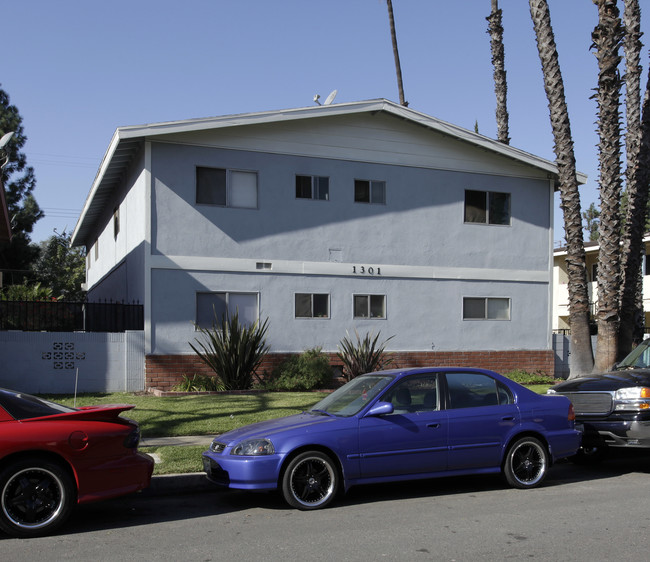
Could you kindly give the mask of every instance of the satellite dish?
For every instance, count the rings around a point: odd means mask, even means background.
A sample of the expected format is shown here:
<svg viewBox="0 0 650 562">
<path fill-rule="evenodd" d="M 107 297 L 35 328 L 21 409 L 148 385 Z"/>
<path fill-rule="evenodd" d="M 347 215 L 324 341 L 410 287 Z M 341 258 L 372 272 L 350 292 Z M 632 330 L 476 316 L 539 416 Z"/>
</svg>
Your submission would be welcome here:
<svg viewBox="0 0 650 562">
<path fill-rule="evenodd" d="M 332 104 L 338 92 L 335 88 L 329 95 L 328 95 L 324 103 L 324 105 L 328 105 Z"/>
</svg>

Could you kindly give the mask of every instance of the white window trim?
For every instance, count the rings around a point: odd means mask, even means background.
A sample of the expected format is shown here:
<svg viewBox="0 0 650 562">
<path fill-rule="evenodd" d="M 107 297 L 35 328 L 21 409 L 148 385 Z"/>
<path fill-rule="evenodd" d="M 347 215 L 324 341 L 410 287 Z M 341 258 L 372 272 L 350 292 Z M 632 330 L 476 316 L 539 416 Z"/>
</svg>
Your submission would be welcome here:
<svg viewBox="0 0 650 562">
<path fill-rule="evenodd" d="M 352 307 L 353 319 L 364 320 L 386 320 L 388 315 L 387 306 L 387 298 L 386 294 L 380 293 L 354 293 L 352 296 Z M 371 297 L 383 297 L 384 317 L 374 317 L 370 315 L 371 301 Z M 355 316 L 355 297 L 368 297 L 368 316 Z"/>
<path fill-rule="evenodd" d="M 197 164 L 195 167 L 195 181 L 194 192 L 195 205 L 200 206 L 237 209 L 258 210 L 259 208 L 259 170 L 250 170 Z M 226 204 L 224 205 L 213 203 L 201 203 L 197 201 L 197 195 L 198 181 L 197 174 L 199 168 L 218 170 L 224 170 L 226 173 Z M 231 179 L 232 173 L 244 173 L 255 174 L 256 178 L 256 203 L 255 207 L 241 206 L 231 205 L 232 195 L 232 181 Z"/>
<path fill-rule="evenodd" d="M 195 294 L 195 331 L 199 331 L 198 317 L 199 313 L 198 304 L 199 295 L 209 295 L 226 294 L 226 309 L 230 315 L 231 312 L 229 308 L 229 303 L 230 295 L 252 295 L 256 297 L 256 305 L 257 309 L 256 320 L 258 323 L 260 320 L 260 293 L 253 291 L 229 290 L 217 290 L 209 291 L 196 291 Z"/>
<path fill-rule="evenodd" d="M 303 292 L 295 291 L 293 300 L 294 312 L 294 320 L 323 320 L 331 318 L 331 293 L 313 292 Z M 310 295 L 311 299 L 311 316 L 297 316 L 296 303 L 296 299 L 297 295 Z M 314 295 L 327 295 L 327 316 L 314 316 L 314 308 L 313 299 Z"/>
<path fill-rule="evenodd" d="M 489 321 L 506 322 L 512 320 L 512 299 L 508 297 L 491 296 L 487 297 L 483 296 L 471 296 L 467 295 L 462 297 L 461 314 L 462 321 L 475 321 L 482 322 Z M 484 299 L 485 303 L 485 317 L 481 318 L 465 318 L 464 310 L 465 306 L 465 299 Z M 508 318 L 488 318 L 488 304 L 489 300 L 508 300 Z"/>
</svg>

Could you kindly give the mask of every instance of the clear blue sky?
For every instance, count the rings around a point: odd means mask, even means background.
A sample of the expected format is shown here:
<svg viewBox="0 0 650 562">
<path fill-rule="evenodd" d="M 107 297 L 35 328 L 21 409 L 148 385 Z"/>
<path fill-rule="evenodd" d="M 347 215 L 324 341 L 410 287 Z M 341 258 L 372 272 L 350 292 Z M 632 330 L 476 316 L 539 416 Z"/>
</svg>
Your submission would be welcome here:
<svg viewBox="0 0 650 562">
<path fill-rule="evenodd" d="M 31 239 L 37 242 L 50 236 L 54 229 L 72 231 L 113 133 L 121 126 L 268 110 L 310 106 L 316 92 L 324 99 L 331 90 L 338 89 L 337 103 L 382 98 L 399 101 L 385 0 L 186 0 L 182 2 L 167 0 L 23 0 L 2 5 L 2 58 L 0 83 L 22 115 L 28 140 L 23 150 L 37 177 L 36 199 L 47 215 L 37 224 Z M 486 18 L 490 10 L 490 0 L 393 0 L 406 99 L 411 108 L 472 130 L 476 121 L 482 134 L 496 137 L 495 102 Z M 589 49 L 598 11 L 591 0 L 549 0 L 571 117 L 578 168 L 590 177 L 583 191 L 583 209 L 597 200 L 596 102 L 590 99 L 597 80 L 596 59 Z M 503 10 L 511 145 L 554 161 L 553 144 L 541 72 L 527 1 L 499 0 Z M 555 241 L 564 237 L 559 208 L 556 212 Z M 650 4 L 642 0 L 644 27 L 647 33 Z"/>
</svg>

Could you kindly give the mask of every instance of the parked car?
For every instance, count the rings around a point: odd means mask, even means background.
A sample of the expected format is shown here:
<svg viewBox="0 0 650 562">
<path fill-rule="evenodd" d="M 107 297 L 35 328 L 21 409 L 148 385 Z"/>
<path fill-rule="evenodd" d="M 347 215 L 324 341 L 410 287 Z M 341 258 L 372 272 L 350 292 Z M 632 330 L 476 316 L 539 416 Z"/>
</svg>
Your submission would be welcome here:
<svg viewBox="0 0 650 562">
<path fill-rule="evenodd" d="M 576 415 L 577 426 L 583 430 L 583 444 L 576 461 L 597 460 L 606 455 L 611 447 L 622 448 L 650 448 L 650 339 L 646 339 L 610 372 L 601 374 L 592 374 L 563 382 L 550 389 L 548 393 L 568 397 L 573 403 Z"/>
<path fill-rule="evenodd" d="M 508 483 L 517 488 L 534 488 L 543 482 L 552 461 L 575 454 L 580 444 L 580 433 L 574 429 L 573 409 L 568 399 L 537 394 L 494 372 L 478 369 L 444 368 L 420 368 L 377 372 L 359 376 L 326 397 L 309 410 L 300 414 L 245 426 L 216 437 L 208 450 L 203 453 L 203 467 L 210 480 L 222 486 L 247 490 L 280 490 L 289 505 L 302 510 L 322 508 L 331 503 L 337 492 L 359 484 L 471 474 L 503 473 Z"/>
<path fill-rule="evenodd" d="M 70 408 L 29 395 L 0 388 L 0 530 L 16 537 L 30 537 L 53 532 L 65 522 L 75 505 L 122 495 L 145 488 L 149 485 L 153 469 L 153 459 L 137 451 L 140 435 L 138 424 L 119 415 L 123 412 L 132 409 L 133 405 L 113 405 Z"/>
</svg>

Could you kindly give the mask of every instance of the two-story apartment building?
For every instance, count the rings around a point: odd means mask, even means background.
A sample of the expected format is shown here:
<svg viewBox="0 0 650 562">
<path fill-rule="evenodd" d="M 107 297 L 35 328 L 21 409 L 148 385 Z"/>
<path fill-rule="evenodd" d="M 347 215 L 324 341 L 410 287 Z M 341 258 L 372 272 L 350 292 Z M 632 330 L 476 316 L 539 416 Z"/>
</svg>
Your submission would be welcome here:
<svg viewBox="0 0 650 562">
<path fill-rule="evenodd" d="M 553 283 L 553 331 L 561 332 L 570 330 L 569 315 L 568 280 L 566 261 L 567 252 L 565 247 L 554 249 Z M 585 242 L 585 250 L 588 286 L 588 292 L 593 316 L 595 318 L 598 302 L 597 279 L 597 273 L 599 253 L 599 242 Z M 643 240 L 645 251 L 642 267 L 643 285 L 643 305 L 645 326 L 650 326 L 650 234 L 646 234 Z"/>
<path fill-rule="evenodd" d="M 516 368 L 552 372 L 551 318 L 553 194 L 558 173 L 554 163 L 386 100 L 377 100 L 119 128 L 114 134 L 75 229 L 72 244 L 87 246 L 87 287 L 90 298 L 144 302 L 147 385 L 167 388 L 182 376 L 202 369 L 189 346 L 197 337 L 196 325 L 211 326 L 214 313 L 237 310 L 245 320 L 268 319 L 269 360 L 317 346 L 333 355 L 345 334 L 382 333 L 400 365 L 445 364 L 486 366 L 503 372 Z"/>
</svg>

